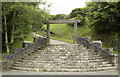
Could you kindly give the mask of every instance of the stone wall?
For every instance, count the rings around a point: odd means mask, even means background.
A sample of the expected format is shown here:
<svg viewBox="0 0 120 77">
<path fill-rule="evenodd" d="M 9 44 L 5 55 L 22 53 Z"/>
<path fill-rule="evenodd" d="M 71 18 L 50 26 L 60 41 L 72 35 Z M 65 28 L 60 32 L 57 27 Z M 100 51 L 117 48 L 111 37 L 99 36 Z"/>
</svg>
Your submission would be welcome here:
<svg viewBox="0 0 120 77">
<path fill-rule="evenodd" d="M 98 53 L 107 61 L 109 61 L 110 64 L 111 62 L 114 66 L 117 62 L 118 64 L 118 57 L 117 59 L 118 56 L 117 55 L 113 55 L 108 52 L 110 51 L 107 51 L 96 45 L 85 38 L 80 37 L 76 37 L 77 39 L 77 43 L 80 44 L 85 45 L 83 46 L 89 49 L 93 49 L 92 50 Z"/>
<path fill-rule="evenodd" d="M 37 39 L 35 43 L 29 44 L 30 45 L 26 47 L 21 49 L 21 50 L 15 52 L 17 53 L 12 54 L 12 57 L 8 59 L 9 56 L 11 56 L 11 54 L 7 55 L 3 55 L 3 59 L 4 58 L 2 62 L 2 66 L 3 70 L 5 69 L 9 69 L 12 65 L 13 64 L 19 60 L 22 59 L 30 54 L 32 54 L 33 51 L 34 53 L 36 49 L 41 48 L 45 48 L 47 44 L 46 39 L 47 38 L 38 38 L 40 39 L 36 38 Z"/>
</svg>

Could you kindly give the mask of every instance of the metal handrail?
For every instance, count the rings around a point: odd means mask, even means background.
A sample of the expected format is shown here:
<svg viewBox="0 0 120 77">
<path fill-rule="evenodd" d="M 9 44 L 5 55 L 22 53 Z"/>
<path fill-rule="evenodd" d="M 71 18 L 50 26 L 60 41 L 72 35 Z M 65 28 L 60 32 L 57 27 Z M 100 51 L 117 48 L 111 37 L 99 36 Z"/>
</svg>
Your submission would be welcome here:
<svg viewBox="0 0 120 77">
<path fill-rule="evenodd" d="M 7 58 L 9 59 L 18 53 L 26 49 L 35 43 L 42 38 L 44 38 L 44 36 L 39 38 L 36 40 L 36 41 L 30 44 L 24 48 L 23 48 L 20 50 L 19 50 L 12 55 Z"/>
<path fill-rule="evenodd" d="M 110 54 L 110 53 L 97 45 L 93 43 L 89 40 L 85 38 L 76 36 L 77 37 L 89 42 L 90 44 L 94 44 L 93 45 L 101 50 L 102 50 L 109 54 L 109 55 L 114 57 L 115 55 Z"/>
</svg>

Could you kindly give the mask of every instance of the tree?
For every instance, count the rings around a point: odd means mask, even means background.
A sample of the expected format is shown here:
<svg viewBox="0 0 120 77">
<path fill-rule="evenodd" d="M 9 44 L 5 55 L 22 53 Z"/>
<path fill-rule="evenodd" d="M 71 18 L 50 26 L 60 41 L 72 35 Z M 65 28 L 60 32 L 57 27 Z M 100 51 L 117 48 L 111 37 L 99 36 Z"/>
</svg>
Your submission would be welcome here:
<svg viewBox="0 0 120 77">
<path fill-rule="evenodd" d="M 75 10 L 74 8 L 70 14 L 70 18 L 75 19 L 80 19 L 80 24 L 77 25 L 83 25 L 85 21 L 86 14 L 87 10 L 87 8 L 75 8 Z"/>
<path fill-rule="evenodd" d="M 119 25 L 120 25 L 119 19 L 120 15 L 120 9 L 119 11 L 120 7 L 120 4 L 117 2 L 106 2 L 102 3 L 96 2 L 98 3 L 89 3 L 87 4 L 88 10 L 87 14 L 88 22 L 91 27 L 94 27 L 95 31 L 99 33 L 108 32 L 108 33 L 111 32 L 118 32 L 120 27 Z"/>
<path fill-rule="evenodd" d="M 54 20 L 66 19 L 66 15 L 64 14 L 58 14 L 54 16 L 53 19 Z"/>
<path fill-rule="evenodd" d="M 7 43 L 5 43 L 7 49 L 7 53 L 9 53 L 9 49 L 13 48 L 12 47 L 12 45 L 16 39 L 20 39 L 24 40 L 22 39 L 26 38 L 26 34 L 28 34 L 33 31 L 36 30 L 38 30 L 42 25 L 44 20 L 48 20 L 49 15 L 48 14 L 46 11 L 47 10 L 40 9 L 38 5 L 41 3 L 37 2 L 33 3 L 35 2 L 3 2 L 3 23 L 4 21 L 3 28 L 3 32 L 1 33 L 5 34 L 5 39 L 7 39 L 2 41 Z M 3 45 L 4 47 L 4 44 Z"/>
<path fill-rule="evenodd" d="M 7 16 L 9 13 L 10 11 L 11 13 L 11 8 L 13 7 L 9 7 L 9 4 L 7 3 L 4 4 L 6 5 L 2 4 L 4 5 L 3 7 L 3 11 L 2 15 L 3 13 L 4 23 L 4 28 L 5 38 L 5 42 L 7 53 L 9 53 L 9 49 L 8 40 L 8 29 L 7 20 Z"/>
<path fill-rule="evenodd" d="M 104 3 L 98 2 L 90 2 L 86 4 L 88 9 L 87 16 L 86 15 L 87 19 L 87 21 L 88 25 L 92 28 L 90 29 L 93 29 L 94 33 L 98 35 L 102 35 L 107 34 L 107 38 L 109 38 L 109 41 L 105 39 L 103 39 L 105 37 L 101 37 L 104 42 L 105 41 L 111 42 L 111 40 L 115 39 L 110 36 L 113 35 L 118 34 L 117 38 L 118 38 L 120 37 L 120 24 L 119 20 L 120 16 L 120 9 L 119 11 L 120 7 L 120 3 L 118 2 L 102 2 Z M 115 46 L 119 46 L 117 43 L 116 44 Z M 117 40 L 119 39 L 117 39 L 116 42 L 118 42 Z"/>
</svg>

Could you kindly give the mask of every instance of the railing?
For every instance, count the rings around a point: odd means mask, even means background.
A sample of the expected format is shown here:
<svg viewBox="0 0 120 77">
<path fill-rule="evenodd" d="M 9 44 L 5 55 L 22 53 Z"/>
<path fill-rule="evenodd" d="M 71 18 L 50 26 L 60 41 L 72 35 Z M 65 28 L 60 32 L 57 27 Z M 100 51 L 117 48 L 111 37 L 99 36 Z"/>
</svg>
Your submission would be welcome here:
<svg viewBox="0 0 120 77">
<path fill-rule="evenodd" d="M 97 45 L 93 43 L 89 40 L 85 38 L 77 36 L 74 37 L 77 38 L 77 37 L 82 39 L 90 43 L 91 44 L 92 44 L 96 47 L 105 52 L 111 56 L 116 56 L 114 55 L 113 55 L 107 51 Z M 54 34 L 55 32 L 55 39 L 57 34 L 64 35 L 70 35 L 75 33 L 66 33 L 56 32 L 52 31 Z M 68 38 L 67 37 L 67 39 L 68 39 Z"/>
<path fill-rule="evenodd" d="M 36 51 L 36 50 L 40 48 L 44 48 L 47 47 L 47 37 L 43 38 L 45 37 L 39 37 L 41 38 L 36 39 L 38 38 L 34 38 L 34 42 L 30 44 L 24 48 L 20 50 L 19 50 L 12 55 L 8 57 L 7 55 L 6 57 L 4 58 L 9 60 L 4 60 L 2 63 L 2 68 L 4 69 L 8 69 L 15 63 L 20 60 L 25 58 L 27 56 L 31 54 Z"/>
<path fill-rule="evenodd" d="M 90 43 L 91 44 L 92 44 L 96 47 L 105 52 L 111 56 L 116 56 L 111 54 L 110 53 L 97 45 L 93 43 L 89 40 L 85 38 L 76 36 L 77 37 L 82 39 Z"/>
<path fill-rule="evenodd" d="M 113 55 L 107 51 L 97 45 L 93 43 L 89 40 L 85 38 L 81 37 L 75 36 L 76 39 L 77 37 L 82 39 L 90 43 L 91 44 L 92 44 L 96 47 L 105 52 L 111 56 L 116 56 L 114 55 Z M 56 39 L 56 34 L 64 35 L 68 34 L 66 35 L 75 34 L 73 33 L 66 33 L 56 32 L 52 31 L 54 34 L 55 32 L 55 37 Z M 67 37 L 67 39 L 68 39 L 68 38 Z"/>
<path fill-rule="evenodd" d="M 42 38 L 43 38 L 45 37 L 41 37 L 39 38 L 34 42 L 30 44 L 24 48 L 16 52 L 12 55 L 7 58 L 9 59 L 18 53 L 26 49 L 38 41 Z"/>
<path fill-rule="evenodd" d="M 76 39 L 78 40 L 75 42 L 79 44 L 80 43 L 87 47 L 89 49 L 94 49 L 94 51 L 99 52 L 100 57 L 101 56 L 107 61 L 112 64 L 114 65 L 112 66 L 116 66 L 116 65 L 118 62 L 118 55 L 113 55 L 107 51 L 97 45 L 96 45 L 87 39 L 82 37 L 75 36 Z"/>
</svg>

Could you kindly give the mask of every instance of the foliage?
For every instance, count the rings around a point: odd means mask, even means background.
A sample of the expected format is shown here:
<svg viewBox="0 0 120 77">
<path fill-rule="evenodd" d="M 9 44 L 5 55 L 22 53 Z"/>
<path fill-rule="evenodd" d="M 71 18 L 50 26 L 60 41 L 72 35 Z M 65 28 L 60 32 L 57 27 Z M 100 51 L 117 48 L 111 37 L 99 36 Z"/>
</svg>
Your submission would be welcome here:
<svg viewBox="0 0 120 77">
<path fill-rule="evenodd" d="M 112 37 L 114 38 L 110 41 L 110 45 L 115 48 L 113 49 L 118 52 L 120 52 L 119 48 L 120 46 L 120 34 L 116 33 L 114 33 Z"/>
<path fill-rule="evenodd" d="M 34 41 L 33 38 L 39 38 L 31 33 L 30 34 L 26 34 L 26 38 L 23 39 L 24 40 L 17 39 L 14 41 L 12 48 L 22 48 L 22 46 L 23 40 L 25 41 L 29 41 L 33 42 Z"/>
<path fill-rule="evenodd" d="M 120 6 L 119 2 L 105 2 L 103 3 L 99 2 L 95 2 L 93 3 L 87 3 L 88 12 L 87 13 L 87 17 L 88 25 L 92 27 L 95 32 L 100 33 L 106 33 L 106 32 L 110 33 L 115 32 L 119 32 L 120 26 L 119 27 L 120 23 L 119 20 L 120 16 L 120 12 L 119 8 L 120 10 Z"/>
<path fill-rule="evenodd" d="M 64 14 L 58 14 L 54 16 L 53 15 L 53 20 L 55 20 L 66 19 L 66 15 Z"/>
<path fill-rule="evenodd" d="M 75 8 L 75 10 L 74 8 L 70 14 L 70 18 L 75 19 L 80 19 L 80 24 L 77 25 L 83 25 L 85 21 L 86 14 L 87 10 L 87 8 Z"/>
<path fill-rule="evenodd" d="M 87 10 L 86 19 L 88 24 L 94 32 L 96 35 L 93 36 L 102 35 L 101 39 L 105 38 L 103 41 L 104 42 L 108 43 L 108 45 L 113 47 L 117 52 L 118 50 L 119 46 L 120 47 L 119 43 L 120 44 L 119 40 L 120 41 L 119 37 L 120 39 L 120 24 L 119 20 L 120 16 L 120 3 L 118 2 L 90 2 L 86 4 L 87 6 L 88 12 Z M 106 35 L 107 33 L 107 36 L 102 37 L 104 35 Z M 107 37 L 107 39 L 106 39 L 105 37 Z"/>
<path fill-rule="evenodd" d="M 5 45 L 9 45 L 9 46 L 12 50 L 12 45 L 13 45 L 15 40 L 22 40 L 27 37 L 26 35 L 33 31 L 35 31 L 41 28 L 43 24 L 44 19 L 45 20 L 48 20 L 49 15 L 46 10 L 40 9 L 39 6 L 40 4 L 44 4 L 44 2 L 3 2 L 3 7 L 2 5 L 3 17 L 2 15 L 3 19 L 2 21 L 4 22 L 3 25 L 3 31 L 2 33 L 3 37 L 1 38 L 5 39 L 6 35 L 5 37 L 5 32 L 9 33 L 8 34 L 7 37 L 8 35 L 8 44 L 5 43 L 5 40 L 3 40 L 3 49 L 5 49 Z M 5 28 L 5 19 L 4 21 L 5 17 L 4 19 L 3 15 L 4 16 L 6 16 L 6 23 L 7 25 Z M 5 30 L 6 29 L 8 30 Z"/>
</svg>

